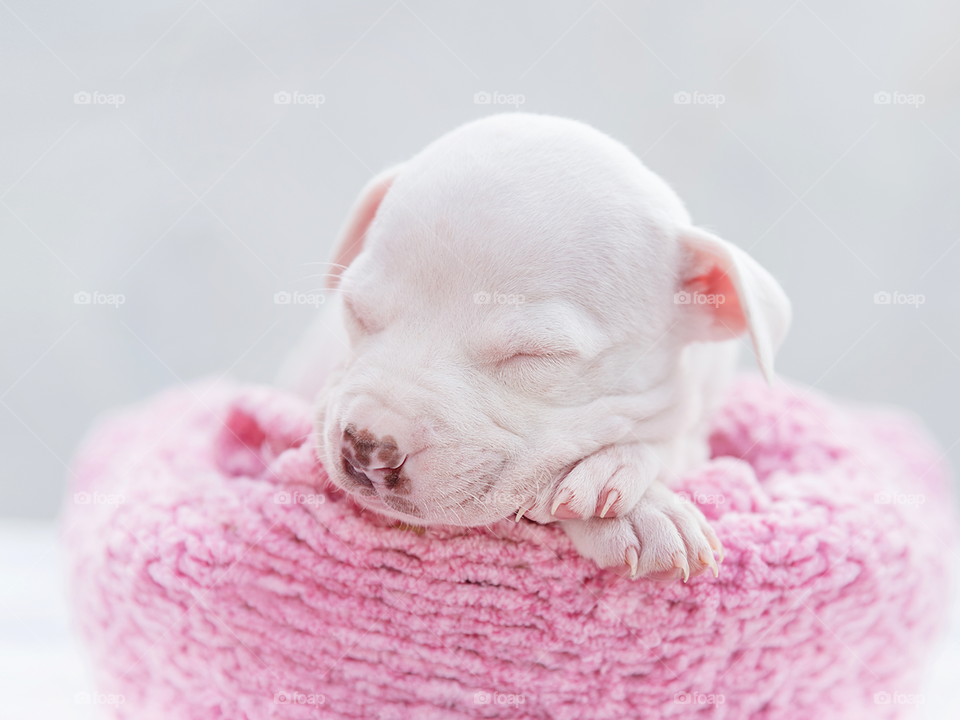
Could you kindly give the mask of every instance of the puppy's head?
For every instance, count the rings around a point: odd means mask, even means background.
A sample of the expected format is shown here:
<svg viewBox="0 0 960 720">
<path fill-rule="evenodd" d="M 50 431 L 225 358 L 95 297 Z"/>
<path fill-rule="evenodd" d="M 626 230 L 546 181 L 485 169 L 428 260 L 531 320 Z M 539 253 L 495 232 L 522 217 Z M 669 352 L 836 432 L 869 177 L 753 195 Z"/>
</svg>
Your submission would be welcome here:
<svg viewBox="0 0 960 720">
<path fill-rule="evenodd" d="M 516 114 L 486 118 L 455 130 L 406 163 L 375 178 L 361 194 L 343 230 L 335 255 L 339 309 L 349 333 L 350 353 L 318 398 L 317 423 L 320 454 L 333 481 L 378 511 L 415 523 L 486 524 L 533 505 L 539 492 L 586 455 L 627 438 L 653 442 L 685 430 L 697 405 L 681 350 L 690 343 L 725 340 L 749 331 L 762 369 L 770 377 L 773 354 L 789 323 L 789 304 L 776 282 L 741 250 L 693 226 L 677 195 L 622 145 L 580 123 L 548 117 Z"/>
</svg>

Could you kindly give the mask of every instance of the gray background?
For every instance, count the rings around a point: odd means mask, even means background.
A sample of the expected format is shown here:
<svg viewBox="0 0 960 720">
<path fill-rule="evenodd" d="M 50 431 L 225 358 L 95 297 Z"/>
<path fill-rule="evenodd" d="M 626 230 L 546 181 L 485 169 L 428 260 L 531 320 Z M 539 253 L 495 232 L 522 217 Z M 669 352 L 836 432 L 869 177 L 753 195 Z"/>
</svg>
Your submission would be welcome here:
<svg viewBox="0 0 960 720">
<path fill-rule="evenodd" d="M 795 325 L 777 360 L 780 374 L 845 398 L 901 405 L 919 414 L 957 461 L 960 349 L 956 279 L 960 271 L 960 5 L 946 2 L 571 2 L 383 2 L 265 3 L 205 0 L 164 3 L 91 2 L 50 6 L 3 0 L 0 4 L 0 316 L 0 516 L 52 517 L 59 506 L 71 455 L 95 416 L 172 384 L 226 371 L 243 380 L 268 381 L 315 309 L 274 305 L 275 291 L 315 289 L 335 233 L 356 193 L 374 172 L 408 157 L 457 124 L 511 107 L 474 104 L 477 91 L 523 94 L 522 110 L 579 118 L 623 141 L 678 190 L 697 221 L 748 250 L 780 280 L 794 301 Z M 322 106 L 276 105 L 272 96 L 281 90 L 324 94 Z M 74 304 L 76 291 L 124 294 L 122 307 Z M 874 304 L 877 291 L 924 294 L 921 307 Z M 74 104 L 78 91 L 124 94 L 123 106 Z M 679 91 L 723 94 L 721 107 L 675 104 Z M 924 95 L 920 107 L 873 102 L 879 91 Z"/>
</svg>

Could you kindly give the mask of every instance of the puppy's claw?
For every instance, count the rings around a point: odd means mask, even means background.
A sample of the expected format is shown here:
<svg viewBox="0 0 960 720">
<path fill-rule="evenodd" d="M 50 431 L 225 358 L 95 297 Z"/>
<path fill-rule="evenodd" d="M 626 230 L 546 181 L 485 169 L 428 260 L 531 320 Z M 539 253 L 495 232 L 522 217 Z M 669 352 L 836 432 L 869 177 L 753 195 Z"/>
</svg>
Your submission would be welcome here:
<svg viewBox="0 0 960 720">
<path fill-rule="evenodd" d="M 551 510 L 551 515 L 555 516 L 558 509 L 561 505 L 569 501 L 572 497 L 573 493 L 569 488 L 563 488 L 558 494 L 554 500 Z"/>
<path fill-rule="evenodd" d="M 637 575 L 638 571 L 639 557 L 637 550 L 632 546 L 627 548 L 625 555 L 625 560 L 630 569 L 630 579 L 634 579 Z"/>
<path fill-rule="evenodd" d="M 613 504 L 619 500 L 619 492 L 615 489 L 609 491 L 604 505 L 600 513 L 600 518 L 605 518 L 607 513 L 613 505 Z"/>
<path fill-rule="evenodd" d="M 716 561 L 711 553 L 702 550 L 699 554 L 699 558 L 701 562 L 711 568 L 716 578 L 719 576 L 719 570 Z"/>
<path fill-rule="evenodd" d="M 675 567 L 683 572 L 683 582 L 686 583 L 689 578 L 689 567 L 685 555 L 681 553 L 678 553 L 675 558 Z"/>
<path fill-rule="evenodd" d="M 708 534 L 708 542 L 713 550 L 717 551 L 719 562 L 722 563 L 724 558 L 724 552 L 723 547 L 718 538 L 717 538 L 712 532 Z"/>
</svg>

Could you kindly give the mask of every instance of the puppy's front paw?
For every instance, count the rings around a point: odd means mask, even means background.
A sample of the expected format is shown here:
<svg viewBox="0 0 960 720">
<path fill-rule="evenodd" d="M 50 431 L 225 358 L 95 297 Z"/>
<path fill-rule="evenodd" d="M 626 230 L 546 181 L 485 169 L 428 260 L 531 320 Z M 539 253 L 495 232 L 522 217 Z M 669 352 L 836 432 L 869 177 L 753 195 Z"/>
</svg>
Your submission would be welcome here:
<svg viewBox="0 0 960 720">
<path fill-rule="evenodd" d="M 722 546 L 703 515 L 692 503 L 684 502 L 660 482 L 655 482 L 647 491 L 633 510 L 616 518 L 594 518 L 564 521 L 563 527 L 581 555 L 594 560 L 600 567 L 617 569 L 633 578 L 642 576 L 665 581 L 695 577 L 711 568 L 716 577 L 720 573 L 714 555 L 715 550 L 721 562 L 723 558 Z"/>
<path fill-rule="evenodd" d="M 652 481 L 656 478 L 660 468 L 660 462 L 655 449 L 649 445 L 610 445 L 586 457 L 575 465 L 556 488 L 549 508 L 551 516 L 559 520 L 616 517 L 629 512 L 635 507 Z"/>
</svg>

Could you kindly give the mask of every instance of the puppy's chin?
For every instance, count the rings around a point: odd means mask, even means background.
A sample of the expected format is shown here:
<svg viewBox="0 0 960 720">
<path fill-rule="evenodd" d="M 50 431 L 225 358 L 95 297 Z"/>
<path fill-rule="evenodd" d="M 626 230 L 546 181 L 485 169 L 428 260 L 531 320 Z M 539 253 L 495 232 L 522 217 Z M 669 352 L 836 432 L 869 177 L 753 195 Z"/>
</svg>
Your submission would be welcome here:
<svg viewBox="0 0 960 720">
<path fill-rule="evenodd" d="M 440 525 L 467 527 L 483 526 L 517 515 L 519 505 L 511 500 L 513 493 L 498 494 L 496 491 L 483 502 L 452 502 L 447 498 L 421 498 L 415 493 L 398 495 L 388 490 L 380 490 L 363 486 L 343 471 L 335 470 L 329 473 L 330 480 L 342 490 L 348 493 L 362 506 L 374 512 L 413 525 L 423 526 Z"/>
</svg>

